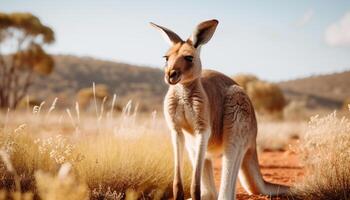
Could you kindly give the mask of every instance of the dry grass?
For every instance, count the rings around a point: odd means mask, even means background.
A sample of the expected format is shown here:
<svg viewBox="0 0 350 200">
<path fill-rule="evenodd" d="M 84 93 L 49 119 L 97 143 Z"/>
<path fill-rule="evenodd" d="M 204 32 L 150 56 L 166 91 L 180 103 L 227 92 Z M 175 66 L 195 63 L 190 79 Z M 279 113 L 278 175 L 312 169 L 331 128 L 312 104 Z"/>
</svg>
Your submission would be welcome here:
<svg viewBox="0 0 350 200">
<path fill-rule="evenodd" d="M 334 199 L 341 200 L 350 199 L 350 153 L 349 149 L 350 145 L 350 120 L 344 117 L 341 118 L 337 117 L 336 112 L 324 117 L 313 117 L 310 122 L 306 133 L 301 144 L 301 150 L 306 168 L 308 173 L 303 181 L 296 185 L 295 194 L 302 199 L 318 199 L 322 200 Z"/>
<path fill-rule="evenodd" d="M 43 199 L 48 200 L 64 199 L 69 200 L 74 200 L 78 199 L 85 200 L 89 199 L 89 190 L 86 184 L 82 182 L 77 180 L 75 177 L 70 174 L 71 166 L 69 163 L 64 163 L 61 167 L 57 175 L 56 176 L 40 171 L 36 172 L 35 175 L 36 184 L 39 196 Z"/>
<path fill-rule="evenodd" d="M 6 158 L 0 165 L 0 188 L 11 192 L 6 195 L 12 195 L 11 191 L 22 195 L 26 192 L 36 199 L 39 195 L 42 199 L 61 199 L 62 195 L 68 199 L 159 199 L 171 196 L 171 190 L 173 174 L 173 161 L 172 148 L 166 127 L 162 116 L 155 113 L 141 116 L 137 115 L 137 108 L 132 109 L 131 102 L 124 109 L 122 114 L 113 114 L 113 108 L 107 112 L 102 107 L 96 106 L 96 116 L 85 114 L 81 117 L 78 103 L 73 110 L 69 110 L 65 113 L 55 112 L 54 105 L 45 108 L 45 104 L 35 107 L 32 113 L 9 112 L 0 116 L 0 147 Z M 57 174 L 62 165 L 67 164 L 71 165 L 71 174 L 61 178 Z M 190 166 L 186 162 L 185 173 L 185 190 L 189 192 Z M 72 185 L 77 186 L 77 190 L 71 190 Z M 16 182 L 20 182 L 21 187 L 17 186 Z"/>
<path fill-rule="evenodd" d="M 47 199 L 51 200 L 64 198 L 72 200 L 79 199 L 160 199 L 170 197 L 173 174 L 173 162 L 172 149 L 167 128 L 162 115 L 155 113 L 138 115 L 137 106 L 133 107 L 130 101 L 123 109 L 122 114 L 114 113 L 114 101 L 107 105 L 95 103 L 94 114 L 80 113 L 79 103 L 72 109 L 67 109 L 65 113 L 55 110 L 56 99 L 52 105 L 43 103 L 39 106 L 35 106 L 32 111 L 8 112 L 0 115 L 0 155 L 2 159 L 0 163 L 0 199 Z M 305 135 L 306 123 L 298 121 L 270 121 L 259 117 L 259 131 L 257 141 L 260 150 L 287 150 L 291 138 L 302 137 L 304 141 L 301 147 L 301 151 L 305 157 L 305 164 L 311 175 L 307 176 L 303 183 L 296 186 L 298 197 L 305 199 L 348 199 L 350 180 L 350 154 L 348 148 L 350 144 L 350 123 L 346 118 L 340 119 L 333 114 L 323 118 L 314 117 L 311 121 Z M 186 162 L 185 189 L 188 195 L 190 179 L 190 166 Z M 110 109 L 104 110 L 108 105 Z"/>
<path fill-rule="evenodd" d="M 158 199 L 170 197 L 173 174 L 173 156 L 168 131 L 162 115 L 155 113 L 141 115 L 137 113 L 137 105 L 133 109 L 130 101 L 123 109 L 122 114 L 114 113 L 113 100 L 108 111 L 104 110 L 106 105 L 96 103 L 94 114 L 80 113 L 79 103 L 72 109 L 68 109 L 64 112 L 55 111 L 56 99 L 53 104 L 49 105 L 43 102 L 40 106 L 35 106 L 32 111 L 25 112 L 11 111 L 0 116 L 0 147 L 7 156 L 9 161 L 0 163 L 1 188 L 6 190 L 5 195 L 11 195 L 16 194 L 30 198 L 59 199 L 63 196 L 67 199 Z M 260 119 L 259 125 L 258 144 L 260 150 L 285 150 L 288 146 L 290 138 L 298 136 L 303 132 L 304 124 L 299 122 L 269 121 Z M 190 165 L 186 163 L 185 188 L 188 194 L 190 179 Z M 63 178 L 60 172 L 67 162 L 71 169 Z M 72 185 L 77 186 L 77 191 L 71 191 Z M 13 169 L 6 166 L 9 162 Z"/>
</svg>

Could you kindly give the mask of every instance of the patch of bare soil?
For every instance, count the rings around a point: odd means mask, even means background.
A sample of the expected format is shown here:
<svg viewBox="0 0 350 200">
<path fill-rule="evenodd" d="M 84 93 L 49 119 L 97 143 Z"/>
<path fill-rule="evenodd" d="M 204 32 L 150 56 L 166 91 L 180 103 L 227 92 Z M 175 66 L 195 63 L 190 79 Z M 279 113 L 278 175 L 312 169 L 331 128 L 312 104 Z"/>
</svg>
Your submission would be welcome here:
<svg viewBox="0 0 350 200">
<path fill-rule="evenodd" d="M 288 150 L 289 151 L 273 151 L 263 152 L 259 154 L 259 160 L 261 171 L 265 180 L 269 182 L 281 184 L 286 185 L 291 185 L 296 182 L 302 178 L 304 174 L 304 170 L 299 161 L 298 155 Z M 261 195 L 248 195 L 238 182 L 237 193 L 237 200 L 255 200 L 284 199 L 288 198 L 276 197 L 272 198 L 267 196 Z M 221 168 L 221 158 L 216 158 L 214 164 L 214 170 L 216 182 L 216 186 L 218 189 L 220 184 Z"/>
</svg>

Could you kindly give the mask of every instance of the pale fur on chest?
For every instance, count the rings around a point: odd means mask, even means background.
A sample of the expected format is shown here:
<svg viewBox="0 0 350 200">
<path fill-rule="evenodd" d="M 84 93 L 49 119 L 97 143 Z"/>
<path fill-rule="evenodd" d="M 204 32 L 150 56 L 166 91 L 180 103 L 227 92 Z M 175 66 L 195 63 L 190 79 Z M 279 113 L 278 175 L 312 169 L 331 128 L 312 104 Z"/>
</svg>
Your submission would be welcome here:
<svg viewBox="0 0 350 200">
<path fill-rule="evenodd" d="M 193 134 L 194 133 L 195 113 L 193 108 L 190 102 L 186 99 L 182 97 L 181 96 L 178 100 L 177 105 L 175 116 L 175 123 L 182 129 L 191 134 Z"/>
<path fill-rule="evenodd" d="M 165 108 L 165 112 L 168 117 L 168 122 L 170 121 L 176 128 L 181 129 L 188 133 L 193 134 L 197 131 L 197 132 L 201 132 L 206 131 L 210 129 L 209 124 L 209 119 L 207 115 L 206 105 L 208 101 L 206 96 L 204 92 L 201 87 L 195 87 L 189 90 L 185 88 L 181 87 L 172 87 L 168 92 L 167 96 L 165 100 L 166 105 Z"/>
</svg>

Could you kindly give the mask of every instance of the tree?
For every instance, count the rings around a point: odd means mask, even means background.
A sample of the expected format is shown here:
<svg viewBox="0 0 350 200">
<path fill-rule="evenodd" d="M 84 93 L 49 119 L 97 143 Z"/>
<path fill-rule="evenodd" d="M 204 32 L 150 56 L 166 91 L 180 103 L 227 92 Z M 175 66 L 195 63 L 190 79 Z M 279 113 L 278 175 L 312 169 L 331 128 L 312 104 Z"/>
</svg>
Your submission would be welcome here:
<svg viewBox="0 0 350 200">
<path fill-rule="evenodd" d="M 49 27 L 42 24 L 39 18 L 29 13 L 13 13 L 9 14 L 5 13 L 0 13 L 0 108 L 15 108 L 21 99 L 25 97 L 30 86 L 33 84 L 35 75 L 47 75 L 52 72 L 54 65 L 53 57 L 46 53 L 43 47 L 54 42 L 54 31 Z"/>
</svg>

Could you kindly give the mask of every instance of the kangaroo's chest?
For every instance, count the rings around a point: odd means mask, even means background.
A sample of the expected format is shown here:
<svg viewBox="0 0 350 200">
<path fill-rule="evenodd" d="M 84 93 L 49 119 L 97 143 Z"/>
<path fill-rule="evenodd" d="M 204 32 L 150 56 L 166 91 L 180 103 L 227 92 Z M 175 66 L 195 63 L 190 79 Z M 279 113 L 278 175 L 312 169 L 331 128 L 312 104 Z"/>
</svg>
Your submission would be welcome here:
<svg viewBox="0 0 350 200">
<path fill-rule="evenodd" d="M 187 100 L 183 99 L 179 99 L 178 104 L 176 111 L 175 118 L 177 124 L 183 129 L 187 132 L 192 133 L 194 133 L 195 115 L 196 117 L 195 112 L 191 103 Z"/>
<path fill-rule="evenodd" d="M 193 105 L 193 102 L 189 102 L 185 100 L 182 100 L 178 102 L 178 103 L 175 116 L 175 121 L 179 127 L 187 133 L 191 135 L 195 135 L 196 125 L 196 120 L 202 116 L 199 116 L 197 112 L 196 114 L 196 109 Z M 211 153 L 216 154 L 217 152 L 221 152 L 221 141 L 222 143 L 221 135 L 216 128 L 218 126 L 211 124 L 213 123 L 207 122 L 211 125 L 209 125 L 210 136 L 208 146 L 208 151 Z M 192 137 L 187 137 L 187 139 Z"/>
</svg>

